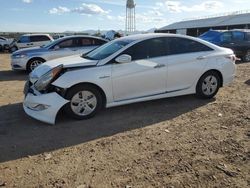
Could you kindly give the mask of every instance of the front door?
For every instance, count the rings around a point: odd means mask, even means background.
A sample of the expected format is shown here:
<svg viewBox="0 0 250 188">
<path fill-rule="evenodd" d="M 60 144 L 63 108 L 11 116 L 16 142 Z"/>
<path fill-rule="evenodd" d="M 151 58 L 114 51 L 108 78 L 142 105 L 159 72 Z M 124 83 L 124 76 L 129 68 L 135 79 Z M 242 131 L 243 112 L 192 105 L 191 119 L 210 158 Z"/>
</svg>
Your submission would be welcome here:
<svg viewBox="0 0 250 188">
<path fill-rule="evenodd" d="M 74 39 L 67 39 L 63 41 L 62 41 L 58 44 L 57 44 L 50 49 L 50 58 L 48 59 L 54 59 L 68 56 L 73 55 L 78 53 L 78 48 L 75 44 L 75 43 Z"/>
<path fill-rule="evenodd" d="M 112 73 L 113 93 L 114 101 L 118 102 L 119 101 L 134 99 L 162 94 L 166 92 L 167 65 L 165 50 L 165 41 L 164 38 L 152 39 L 141 42 L 131 47 L 127 50 L 126 50 L 121 54 L 127 54 L 132 56 L 132 62 L 122 64 L 114 63 L 112 67 Z"/>
</svg>

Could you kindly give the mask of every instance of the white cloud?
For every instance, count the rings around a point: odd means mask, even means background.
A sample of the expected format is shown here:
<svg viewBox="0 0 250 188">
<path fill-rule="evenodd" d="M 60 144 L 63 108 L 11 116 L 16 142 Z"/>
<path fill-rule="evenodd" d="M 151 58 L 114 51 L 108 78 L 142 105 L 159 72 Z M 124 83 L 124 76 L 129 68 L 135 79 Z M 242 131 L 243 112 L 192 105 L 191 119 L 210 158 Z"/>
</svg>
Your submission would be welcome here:
<svg viewBox="0 0 250 188">
<path fill-rule="evenodd" d="M 64 13 L 71 12 L 69 11 L 71 10 L 66 7 L 59 6 L 58 8 L 53 8 L 50 10 L 49 11 L 50 14 L 56 14 L 60 15 Z"/>
<path fill-rule="evenodd" d="M 58 8 L 53 8 L 49 10 L 49 13 L 52 14 L 56 14 L 60 15 L 66 13 L 77 13 L 90 16 L 93 15 L 106 15 L 111 11 L 106 11 L 99 6 L 95 4 L 89 4 L 83 3 L 81 6 L 76 8 L 70 9 L 66 7 L 59 6 Z"/>
<path fill-rule="evenodd" d="M 218 1 L 205 1 L 200 4 L 193 5 L 191 6 L 187 6 L 185 5 L 181 2 L 179 1 L 167 0 L 165 1 L 156 3 L 157 8 L 162 10 L 165 8 L 167 8 L 168 11 L 173 13 L 188 12 L 200 12 L 205 11 L 214 12 L 219 10 L 224 6 L 222 2 Z"/>
<path fill-rule="evenodd" d="M 74 12 L 82 14 L 91 15 L 106 14 L 108 14 L 109 11 L 106 11 L 104 10 L 99 6 L 95 4 L 89 4 L 83 3 L 80 7 L 72 9 L 71 12 Z"/>
<path fill-rule="evenodd" d="M 32 3 L 33 0 L 22 0 L 22 2 L 27 3 Z"/>
</svg>

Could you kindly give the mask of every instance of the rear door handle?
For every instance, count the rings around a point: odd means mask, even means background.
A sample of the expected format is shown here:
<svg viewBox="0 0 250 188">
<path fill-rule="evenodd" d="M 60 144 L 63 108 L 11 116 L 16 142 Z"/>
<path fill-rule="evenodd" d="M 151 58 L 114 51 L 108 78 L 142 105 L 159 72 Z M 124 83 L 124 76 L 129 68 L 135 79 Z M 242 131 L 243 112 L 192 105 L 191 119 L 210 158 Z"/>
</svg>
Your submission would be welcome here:
<svg viewBox="0 0 250 188">
<path fill-rule="evenodd" d="M 154 68 L 162 68 L 166 66 L 163 64 L 156 64 L 158 65 L 154 66 Z"/>
</svg>

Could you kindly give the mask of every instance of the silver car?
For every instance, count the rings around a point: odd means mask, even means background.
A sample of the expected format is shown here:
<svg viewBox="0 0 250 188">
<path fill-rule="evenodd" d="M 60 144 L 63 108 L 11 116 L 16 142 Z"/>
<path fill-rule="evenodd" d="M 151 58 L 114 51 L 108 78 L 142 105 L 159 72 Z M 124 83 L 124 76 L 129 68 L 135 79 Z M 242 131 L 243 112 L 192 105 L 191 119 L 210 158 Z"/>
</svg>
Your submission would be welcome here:
<svg viewBox="0 0 250 188">
<path fill-rule="evenodd" d="M 47 45 L 39 47 L 30 48 L 19 50 L 15 52 L 11 55 L 11 62 L 12 70 L 26 70 L 30 72 L 36 68 L 39 65 L 49 60 L 72 55 L 83 54 L 88 52 L 98 47 L 107 42 L 107 41 L 101 38 L 91 36 L 75 35 L 73 36 L 64 37 L 55 41 L 54 41 Z"/>
</svg>

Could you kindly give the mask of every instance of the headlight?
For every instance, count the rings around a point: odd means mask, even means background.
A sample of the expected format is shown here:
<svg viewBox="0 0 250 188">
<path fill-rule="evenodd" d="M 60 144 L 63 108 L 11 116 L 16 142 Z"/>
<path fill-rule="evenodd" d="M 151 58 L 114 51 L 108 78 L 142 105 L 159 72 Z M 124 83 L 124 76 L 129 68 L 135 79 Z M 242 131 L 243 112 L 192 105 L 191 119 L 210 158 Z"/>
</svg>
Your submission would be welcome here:
<svg viewBox="0 0 250 188">
<path fill-rule="evenodd" d="M 16 58 L 24 58 L 28 56 L 25 54 L 16 54 L 11 57 Z"/>
<path fill-rule="evenodd" d="M 56 67 L 49 71 L 39 78 L 37 82 L 36 81 L 34 85 L 35 87 L 38 91 L 42 91 L 46 89 L 48 85 L 52 82 L 61 71 L 63 67 L 63 65 L 60 65 Z"/>
</svg>

